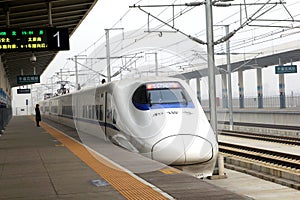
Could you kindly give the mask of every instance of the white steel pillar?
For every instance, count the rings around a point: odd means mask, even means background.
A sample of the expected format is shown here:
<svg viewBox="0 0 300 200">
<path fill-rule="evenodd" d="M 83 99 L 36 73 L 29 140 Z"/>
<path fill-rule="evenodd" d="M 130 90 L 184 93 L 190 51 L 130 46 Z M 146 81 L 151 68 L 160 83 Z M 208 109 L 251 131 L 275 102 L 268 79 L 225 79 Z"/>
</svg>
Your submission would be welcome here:
<svg viewBox="0 0 300 200">
<path fill-rule="evenodd" d="M 229 38 L 226 42 L 226 56 L 227 64 L 228 82 L 227 84 L 228 88 L 228 100 L 229 116 L 230 130 L 233 130 L 233 113 L 232 96 L 232 85 L 231 70 L 230 53 L 230 41 Z M 225 25 L 226 35 L 230 34 L 229 33 L 229 25 Z"/>
<path fill-rule="evenodd" d="M 206 0 L 206 5 L 205 3 L 206 11 L 206 27 L 207 49 L 207 58 L 208 70 L 209 92 L 209 96 L 210 118 L 210 123 L 214 132 L 216 137 L 216 141 L 218 142 L 217 118 L 216 99 L 216 94 L 215 69 L 214 48 L 213 24 L 213 22 L 212 1 L 213 0 Z M 220 159 L 224 159 L 219 155 L 217 166 L 218 166 L 218 176 L 224 176 L 223 170 L 224 168 L 224 163 L 220 161 L 222 160 Z"/>
<path fill-rule="evenodd" d="M 227 77 L 225 73 L 223 73 L 221 74 L 222 84 L 222 107 L 224 108 L 228 108 L 228 100 L 227 85 Z"/>
<path fill-rule="evenodd" d="M 239 100 L 240 108 L 244 108 L 244 90 L 243 75 L 243 70 L 239 70 L 238 73 L 238 78 L 239 94 Z"/>
<path fill-rule="evenodd" d="M 263 108 L 263 92 L 262 77 L 262 68 L 258 68 L 256 69 L 257 73 L 257 92 L 258 104 L 258 108 Z"/>
<path fill-rule="evenodd" d="M 284 74 L 279 74 L 279 88 L 280 102 L 280 106 L 281 110 L 282 108 L 286 108 L 285 95 L 285 79 Z M 281 60 L 279 57 L 279 66 L 282 66 Z"/>
</svg>

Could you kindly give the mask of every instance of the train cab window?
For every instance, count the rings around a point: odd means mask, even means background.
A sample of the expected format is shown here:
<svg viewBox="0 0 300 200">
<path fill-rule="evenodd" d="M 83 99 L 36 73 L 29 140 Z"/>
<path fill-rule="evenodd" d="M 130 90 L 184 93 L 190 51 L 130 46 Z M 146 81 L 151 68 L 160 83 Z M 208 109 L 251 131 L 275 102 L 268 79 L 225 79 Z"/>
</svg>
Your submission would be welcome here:
<svg viewBox="0 0 300 200">
<path fill-rule="evenodd" d="M 148 91 L 151 104 L 177 103 L 186 103 L 187 101 L 184 96 L 181 89 L 175 89 L 163 88 L 165 89 L 156 90 L 152 90 Z"/>
<path fill-rule="evenodd" d="M 132 99 L 134 103 L 142 104 L 146 104 L 147 102 L 147 98 L 146 85 L 143 85 L 138 88 L 136 90 L 133 95 L 133 98 Z"/>
<path fill-rule="evenodd" d="M 142 85 L 138 88 L 137 88 L 132 97 L 132 101 L 136 108 L 143 110 L 155 109 L 159 108 L 163 108 L 190 107 L 194 107 L 191 99 L 185 90 L 180 83 L 176 82 L 157 82 L 153 83 L 149 83 Z"/>
</svg>

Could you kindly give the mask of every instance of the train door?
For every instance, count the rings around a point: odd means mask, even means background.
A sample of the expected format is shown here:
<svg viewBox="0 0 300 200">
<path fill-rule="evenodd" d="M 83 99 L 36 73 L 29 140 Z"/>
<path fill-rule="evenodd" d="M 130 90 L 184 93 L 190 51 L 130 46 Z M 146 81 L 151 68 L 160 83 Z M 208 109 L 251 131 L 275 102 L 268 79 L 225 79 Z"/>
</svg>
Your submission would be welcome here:
<svg viewBox="0 0 300 200">
<path fill-rule="evenodd" d="M 97 94 L 95 98 L 95 102 L 96 106 L 95 108 L 96 112 L 96 118 L 102 131 L 104 132 L 102 132 L 106 137 L 105 122 L 105 112 L 106 96 L 105 92 L 99 90 L 95 93 Z"/>
<path fill-rule="evenodd" d="M 106 136 L 108 133 L 108 129 L 112 127 L 113 121 L 113 112 L 112 105 L 113 107 L 112 100 L 112 95 L 110 93 L 106 93 L 105 97 L 106 95 L 105 102 L 106 100 L 105 106 L 106 104 L 105 109 L 105 126 Z"/>
</svg>

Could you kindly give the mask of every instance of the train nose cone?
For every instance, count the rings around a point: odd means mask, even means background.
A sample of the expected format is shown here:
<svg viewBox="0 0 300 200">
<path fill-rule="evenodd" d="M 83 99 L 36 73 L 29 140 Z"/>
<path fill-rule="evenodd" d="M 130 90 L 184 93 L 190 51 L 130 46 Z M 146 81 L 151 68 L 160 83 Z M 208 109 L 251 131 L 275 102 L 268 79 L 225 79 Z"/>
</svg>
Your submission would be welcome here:
<svg viewBox="0 0 300 200">
<path fill-rule="evenodd" d="M 155 144 L 153 145 L 151 154 L 153 159 L 166 164 L 180 165 L 191 164 L 201 163 L 206 162 L 212 159 L 213 155 L 213 147 L 211 143 L 207 140 L 198 136 L 194 135 L 175 135 L 164 138 Z"/>
</svg>

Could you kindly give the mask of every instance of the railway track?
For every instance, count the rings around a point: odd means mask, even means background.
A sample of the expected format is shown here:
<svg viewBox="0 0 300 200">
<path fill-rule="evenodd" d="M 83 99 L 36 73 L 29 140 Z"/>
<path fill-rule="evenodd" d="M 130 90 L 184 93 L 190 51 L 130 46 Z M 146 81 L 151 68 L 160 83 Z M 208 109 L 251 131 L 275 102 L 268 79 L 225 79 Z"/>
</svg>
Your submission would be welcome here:
<svg viewBox="0 0 300 200">
<path fill-rule="evenodd" d="M 232 136 L 236 137 L 252 139 L 258 140 L 262 140 L 264 141 L 282 143 L 287 144 L 300 146 L 300 137 L 296 137 L 279 135 L 275 135 L 259 133 L 253 133 L 237 131 L 223 130 L 221 130 L 220 133 L 222 135 Z"/>
<path fill-rule="evenodd" d="M 298 155 L 289 154 L 275 151 L 256 148 L 247 146 L 232 144 L 221 142 L 219 142 L 219 148 L 221 152 L 251 159 L 268 163 L 271 163 L 285 169 L 289 169 L 300 173 L 300 156 Z"/>
<path fill-rule="evenodd" d="M 246 173 L 274 182 L 287 186 L 300 190 L 300 155 L 298 155 L 280 152 L 271 149 L 264 149 L 257 147 L 250 146 L 241 144 L 233 144 L 229 142 L 225 141 L 219 141 L 219 150 L 221 154 L 225 157 L 225 167 Z M 299 146 L 299 138 L 293 138 L 284 136 L 280 137 L 263 134 L 238 132 L 233 134 L 233 131 L 228 131 L 224 134 L 225 130 L 222 135 L 230 136 L 239 137 L 251 140 L 257 140 L 270 141 L 282 144 L 294 145 Z"/>
</svg>

